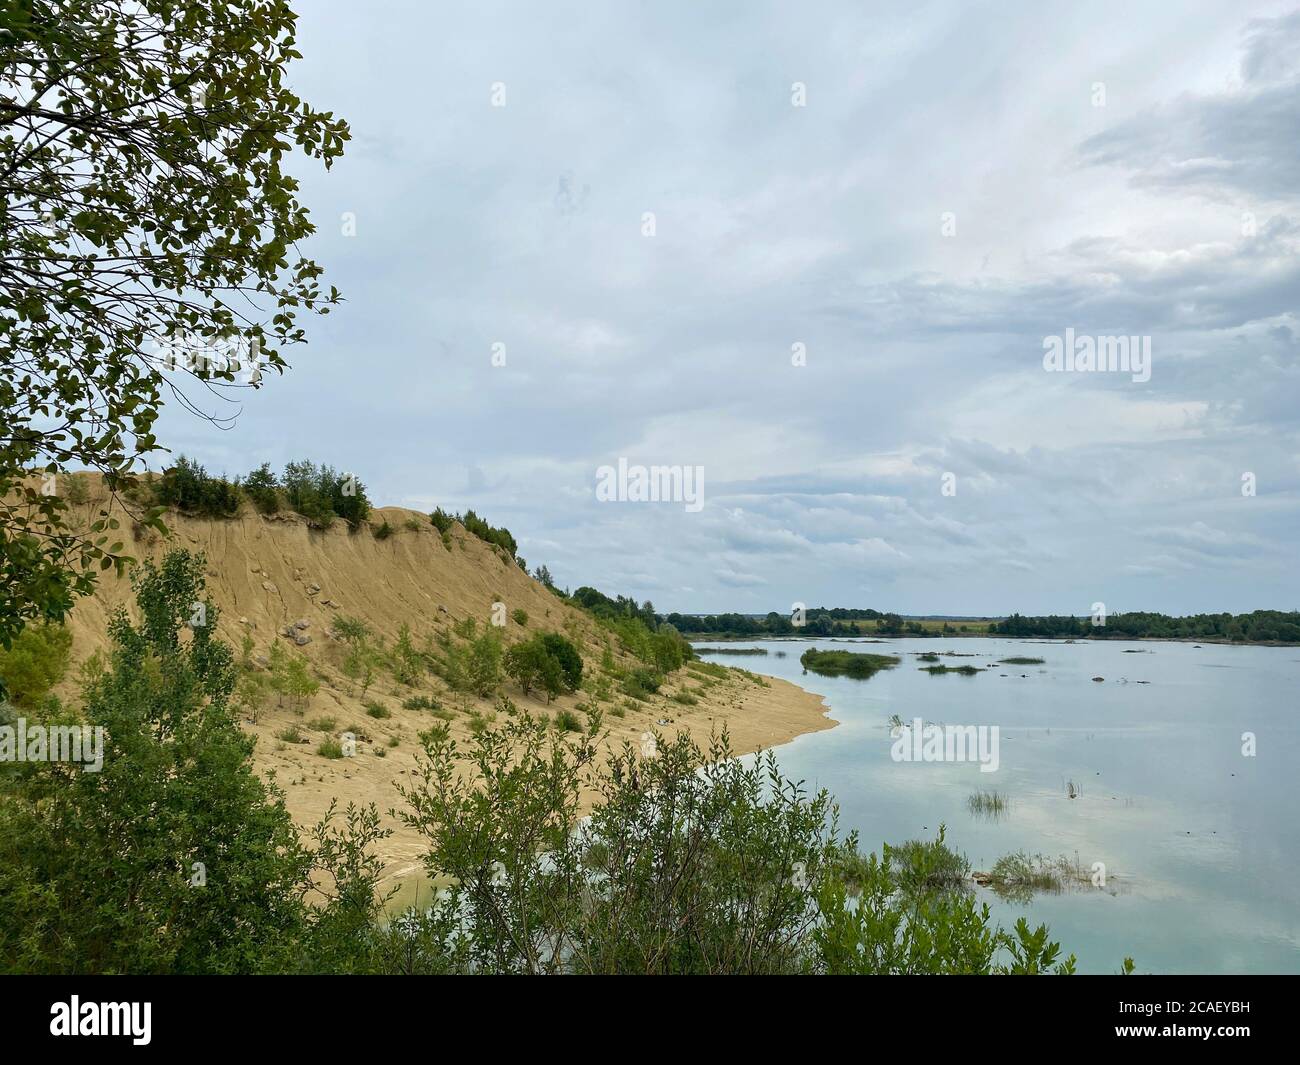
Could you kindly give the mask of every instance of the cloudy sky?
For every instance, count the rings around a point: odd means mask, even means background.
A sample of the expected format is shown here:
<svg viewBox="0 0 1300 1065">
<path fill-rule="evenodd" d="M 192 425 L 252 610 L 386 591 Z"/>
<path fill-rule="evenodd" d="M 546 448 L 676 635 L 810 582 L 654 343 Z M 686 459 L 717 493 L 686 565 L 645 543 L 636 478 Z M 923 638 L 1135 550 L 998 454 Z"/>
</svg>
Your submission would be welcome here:
<svg viewBox="0 0 1300 1065">
<path fill-rule="evenodd" d="M 474 510 L 514 531 L 530 564 L 547 563 L 558 582 L 649 598 L 662 611 L 789 611 L 791 604 L 869 606 L 909 613 L 1087 613 L 1092 605 L 1173 612 L 1300 608 L 1300 11 L 1290 3 L 674 3 L 418 3 L 303 0 L 295 88 L 352 123 L 352 145 L 329 174 L 302 165 L 303 197 L 320 229 L 310 249 L 348 303 L 310 326 L 310 346 L 291 352 L 292 373 L 247 396 L 235 430 L 222 433 L 174 410 L 163 421 L 163 441 L 229 474 L 305 456 L 358 472 L 379 504 Z M 705 505 L 598 501 L 596 469 L 622 457 L 631 464 L 703 466 Z M 1045 371 L 1044 338 L 1074 334 L 1151 337 L 1152 375 Z"/>
</svg>

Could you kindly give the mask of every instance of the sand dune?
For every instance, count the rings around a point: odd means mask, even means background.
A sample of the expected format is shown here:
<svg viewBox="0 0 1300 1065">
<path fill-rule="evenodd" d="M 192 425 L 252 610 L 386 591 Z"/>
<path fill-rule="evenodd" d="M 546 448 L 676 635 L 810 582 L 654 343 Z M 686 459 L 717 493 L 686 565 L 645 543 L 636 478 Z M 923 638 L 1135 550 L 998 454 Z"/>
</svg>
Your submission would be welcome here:
<svg viewBox="0 0 1300 1065">
<path fill-rule="evenodd" d="M 290 513 L 265 518 L 248 509 L 234 520 L 197 519 L 169 513 L 170 539 L 138 528 L 131 548 L 131 520 L 122 518 L 129 550 L 139 557 L 160 557 L 172 544 L 205 554 L 208 590 L 219 610 L 218 632 L 238 651 L 245 633 L 253 638 L 256 656 L 265 656 L 277 640 L 291 653 L 305 655 L 322 686 L 302 713 L 273 704 L 245 727 L 257 738 L 256 767 L 283 787 L 292 816 L 304 827 L 318 819 L 332 799 L 377 804 L 394 833 L 381 851 L 393 877 L 415 867 L 425 847 L 387 811 L 402 804 L 395 786 L 413 772 L 419 732 L 435 722 L 428 712 L 402 709 L 402 701 L 423 693 L 458 711 L 450 727 L 468 736 L 467 709 L 491 710 L 494 699 L 478 700 L 451 693 L 440 679 L 428 674 L 415 688 L 401 685 L 387 672 L 379 674 L 366 696 L 386 704 L 393 716 L 379 721 L 366 715 L 358 686 L 341 672 L 346 646 L 329 635 L 331 620 L 339 614 L 361 619 L 391 644 L 402 624 L 408 625 L 418 647 L 454 622 L 472 616 L 487 624 L 494 601 L 529 614 L 525 627 L 508 620 L 503 633 L 508 644 L 539 631 L 563 631 L 579 644 L 588 671 L 596 670 L 608 635 L 587 613 L 569 606 L 497 549 L 454 525 L 449 550 L 425 514 L 392 507 L 376 509 L 369 526 L 351 532 L 342 521 L 323 531 Z M 807 732 L 833 727 L 820 697 L 774 678 L 765 687 L 737 672 L 698 695 L 698 706 L 675 704 L 669 696 L 700 681 L 679 670 L 656 696 L 619 718 L 605 715 L 611 742 L 637 741 L 645 730 L 666 719 L 666 732 L 684 728 L 702 740 L 725 723 L 738 753 L 774 746 Z M 132 602 L 129 580 L 103 576 L 95 595 L 78 602 L 70 618 L 77 661 L 106 645 L 105 625 L 114 608 Z M 310 731 L 305 723 L 322 716 L 335 718 L 339 729 L 358 724 L 370 737 L 351 758 L 329 760 L 315 753 L 323 734 Z M 526 697 L 509 681 L 502 690 L 519 705 L 545 712 L 574 708 L 586 695 L 561 697 L 547 707 L 544 696 Z M 310 742 L 286 745 L 275 734 L 296 724 Z M 310 642 L 300 647 L 281 630 L 300 621 Z M 79 508 L 88 523 L 104 501 L 93 498 Z M 395 532 L 378 540 L 371 531 L 386 520 Z M 619 665 L 632 666 L 633 658 L 616 652 Z M 68 681 L 63 694 L 75 696 L 75 685 Z"/>
</svg>

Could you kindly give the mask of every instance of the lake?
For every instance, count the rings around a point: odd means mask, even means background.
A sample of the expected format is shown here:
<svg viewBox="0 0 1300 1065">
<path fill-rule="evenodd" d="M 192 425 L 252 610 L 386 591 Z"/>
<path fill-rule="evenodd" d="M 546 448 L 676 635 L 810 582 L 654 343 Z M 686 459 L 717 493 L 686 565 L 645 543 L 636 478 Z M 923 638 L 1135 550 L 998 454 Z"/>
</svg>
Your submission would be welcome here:
<svg viewBox="0 0 1300 1065">
<path fill-rule="evenodd" d="M 1022 903 L 1007 903 L 985 888 L 976 889 L 1004 925 L 1023 912 L 1033 925 L 1044 921 L 1084 973 L 1116 972 L 1128 954 L 1142 973 L 1300 973 L 1300 721 L 1300 648 L 1145 642 L 1064 642 L 964 638 L 948 639 L 750 641 L 724 646 L 766 648 L 768 655 L 705 657 L 789 680 L 825 697 L 838 728 L 797 738 L 776 752 L 785 774 L 829 790 L 840 803 L 842 827 L 858 829 L 864 849 L 930 836 L 945 822 L 948 844 L 966 854 L 975 870 L 987 870 L 1003 854 L 1018 851 L 1106 866 L 1105 888 L 1084 884 Z M 902 762 L 892 759 L 891 716 L 905 721 L 999 727 L 998 771 L 981 773 L 979 763 Z M 809 646 L 900 655 L 901 663 L 864 681 L 804 673 L 798 658 Z M 985 666 L 1011 656 L 1042 657 L 1044 665 L 993 667 L 974 676 L 926 674 L 915 654 L 950 651 L 974 657 L 940 657 L 940 664 Z M 971 811 L 968 797 L 991 789 L 1006 795 L 1010 807 L 997 819 Z M 1255 756 L 1243 755 L 1243 732 L 1255 735 Z"/>
</svg>

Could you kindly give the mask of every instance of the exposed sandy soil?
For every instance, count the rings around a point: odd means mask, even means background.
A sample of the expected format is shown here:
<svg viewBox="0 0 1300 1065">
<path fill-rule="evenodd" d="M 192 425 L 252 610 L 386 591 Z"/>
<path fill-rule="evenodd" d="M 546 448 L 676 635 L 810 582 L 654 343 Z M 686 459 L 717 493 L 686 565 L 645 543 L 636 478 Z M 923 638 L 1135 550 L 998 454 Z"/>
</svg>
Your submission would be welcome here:
<svg viewBox="0 0 1300 1065">
<path fill-rule="evenodd" d="M 166 542 L 147 529 L 132 543 L 131 519 L 123 517 L 123 537 L 134 556 L 159 558 L 172 544 L 206 555 L 208 591 L 219 610 L 218 631 L 238 653 L 245 633 L 254 638 L 254 656 L 264 656 L 277 640 L 292 654 L 304 654 L 321 687 L 302 712 L 272 703 L 245 728 L 256 737 L 255 767 L 283 787 L 289 809 L 301 827 L 315 823 L 333 800 L 376 804 L 395 833 L 380 846 L 388 877 L 401 878 L 417 870 L 425 848 L 420 838 L 387 813 L 402 804 L 395 785 L 410 778 L 419 746 L 417 735 L 437 720 L 426 711 L 404 710 L 402 701 L 421 693 L 458 712 L 450 725 L 455 735 L 469 737 L 467 710 L 491 711 L 494 699 L 476 700 L 450 692 L 441 679 L 428 674 L 416 687 L 401 686 L 390 673 L 381 672 L 365 697 L 385 703 L 393 716 L 378 720 L 366 715 L 358 686 L 341 672 L 346 646 L 328 633 L 336 615 L 360 618 L 391 644 L 404 622 L 420 648 L 455 621 L 472 616 L 487 624 L 495 601 L 528 613 L 525 627 L 508 620 L 503 633 L 508 644 L 539 631 L 562 631 L 580 644 L 587 673 L 597 671 L 609 635 L 587 613 L 571 607 L 492 547 L 454 525 L 450 551 L 425 514 L 392 507 L 375 510 L 370 527 L 351 532 L 342 521 L 319 531 L 294 514 L 264 517 L 249 510 L 234 520 L 192 519 L 173 513 L 166 518 L 173 535 Z M 725 724 L 738 754 L 776 746 L 801 734 L 833 727 L 821 698 L 779 679 L 757 681 L 735 670 L 703 691 L 700 677 L 681 669 L 648 702 L 635 704 L 621 719 L 606 712 L 604 722 L 612 743 L 638 742 L 643 731 L 666 719 L 663 731 L 687 730 L 702 742 Z M 102 575 L 96 595 L 78 602 L 69 619 L 77 662 L 106 645 L 105 625 L 113 609 L 132 602 L 129 580 Z M 370 740 L 358 743 L 355 757 L 330 760 L 315 753 L 326 733 L 309 729 L 308 723 L 323 716 L 336 719 L 335 735 L 351 726 Z M 546 705 L 544 696 L 525 697 L 511 681 L 502 690 L 518 704 L 543 713 L 575 708 L 590 696 L 581 692 Z M 304 620 L 311 642 L 300 648 L 280 630 Z M 275 734 L 296 724 L 310 742 L 286 745 Z M 689 686 L 699 705 L 681 706 L 669 697 Z M 90 522 L 104 501 L 93 498 L 78 508 Z M 376 539 L 372 531 L 386 519 L 395 531 L 385 540 Z M 75 700 L 76 685 L 69 679 L 60 693 Z M 634 664 L 612 641 L 620 666 Z M 612 705 L 632 703 L 619 694 Z"/>
</svg>

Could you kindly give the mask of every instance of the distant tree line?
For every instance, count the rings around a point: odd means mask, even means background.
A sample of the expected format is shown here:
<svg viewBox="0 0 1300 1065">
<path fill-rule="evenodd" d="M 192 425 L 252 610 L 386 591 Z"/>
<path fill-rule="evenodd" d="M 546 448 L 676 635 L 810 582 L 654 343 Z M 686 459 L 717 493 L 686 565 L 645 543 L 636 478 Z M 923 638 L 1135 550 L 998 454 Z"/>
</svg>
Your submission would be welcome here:
<svg viewBox="0 0 1300 1065">
<path fill-rule="evenodd" d="M 671 613 L 662 618 L 683 633 L 698 635 L 723 635 L 759 637 L 771 635 L 833 636 L 880 635 L 936 635 L 918 622 L 904 620 L 900 615 L 865 609 L 817 607 L 805 610 L 802 625 L 796 625 L 792 616 L 771 612 L 762 617 L 733 613 L 700 616 Z"/>
<path fill-rule="evenodd" d="M 1133 612 L 1114 614 L 1107 617 L 1104 625 L 1094 626 L 1090 617 L 1055 616 L 1033 617 L 1014 614 L 991 627 L 998 635 L 1108 639 L 1137 639 L 1142 638 L 1224 640 L 1235 642 L 1300 642 L 1300 612 L 1259 610 L 1248 614 L 1234 615 L 1229 613 L 1203 614 L 1177 617 L 1151 612 Z"/>
</svg>

